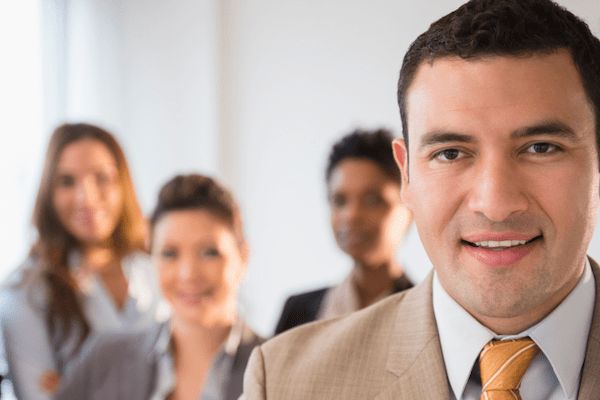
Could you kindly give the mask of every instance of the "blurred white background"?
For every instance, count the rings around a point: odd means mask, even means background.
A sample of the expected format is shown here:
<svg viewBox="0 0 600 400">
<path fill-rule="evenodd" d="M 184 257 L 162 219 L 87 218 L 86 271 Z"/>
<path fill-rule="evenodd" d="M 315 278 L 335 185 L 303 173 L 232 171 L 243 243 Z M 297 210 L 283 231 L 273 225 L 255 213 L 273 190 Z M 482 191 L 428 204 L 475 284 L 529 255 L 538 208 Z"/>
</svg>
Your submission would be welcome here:
<svg viewBox="0 0 600 400">
<path fill-rule="evenodd" d="M 18 0 L 0 4 L 0 138 L 2 190 L 0 196 L 0 281 L 22 262 L 35 236 L 29 222 L 49 134 L 58 123 L 84 121 L 98 124 L 114 132 L 126 151 L 143 211 L 150 212 L 159 187 L 176 173 L 199 172 L 218 177 L 230 187 L 241 204 L 252 253 L 248 274 L 241 296 L 244 316 L 261 335 L 271 335 L 285 298 L 290 294 L 339 282 L 350 268 L 351 262 L 337 249 L 329 225 L 324 179 L 325 162 L 332 143 L 357 126 L 366 128 L 387 127 L 401 135 L 396 95 L 396 83 L 401 60 L 409 44 L 434 21 L 464 2 L 461 0 L 144 0 Z M 399 256 L 413 280 L 420 281 L 431 267 L 413 227 Z M 560 0 L 562 4 L 586 20 L 596 34 L 600 34 L 600 2 L 596 0 Z M 600 227 L 590 245 L 590 254 L 600 260 Z"/>
</svg>

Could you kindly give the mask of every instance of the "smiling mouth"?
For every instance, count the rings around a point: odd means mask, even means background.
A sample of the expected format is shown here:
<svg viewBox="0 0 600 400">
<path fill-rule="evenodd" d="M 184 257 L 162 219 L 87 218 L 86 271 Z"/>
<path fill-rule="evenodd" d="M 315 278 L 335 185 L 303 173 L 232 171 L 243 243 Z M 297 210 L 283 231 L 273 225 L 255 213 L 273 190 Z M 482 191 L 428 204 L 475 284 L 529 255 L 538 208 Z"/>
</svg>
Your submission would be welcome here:
<svg viewBox="0 0 600 400">
<path fill-rule="evenodd" d="M 533 242 L 542 238 L 542 234 L 527 241 L 521 240 L 488 241 L 471 242 L 461 239 L 461 243 L 475 248 L 480 248 L 498 251 L 504 250 L 521 246 L 525 246 Z"/>
</svg>

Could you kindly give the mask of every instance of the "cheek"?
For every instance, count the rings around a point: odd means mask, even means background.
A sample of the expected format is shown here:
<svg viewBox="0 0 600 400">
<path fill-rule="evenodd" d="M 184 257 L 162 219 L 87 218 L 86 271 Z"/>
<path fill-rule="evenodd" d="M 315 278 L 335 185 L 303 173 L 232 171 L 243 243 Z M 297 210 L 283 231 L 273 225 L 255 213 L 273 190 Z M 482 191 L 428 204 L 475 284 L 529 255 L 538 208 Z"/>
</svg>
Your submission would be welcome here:
<svg viewBox="0 0 600 400">
<path fill-rule="evenodd" d="M 164 262 L 159 262 L 154 265 L 157 265 L 157 272 L 159 284 L 161 290 L 168 298 L 168 295 L 173 289 L 176 279 L 175 267 L 171 266 L 167 266 Z"/>
<path fill-rule="evenodd" d="M 70 203 L 72 203 L 72 197 L 68 191 L 63 190 L 55 190 L 52 196 L 52 205 L 55 211 L 59 218 L 63 218 L 69 207 Z"/>
<path fill-rule="evenodd" d="M 117 186 L 118 187 L 114 187 L 107 191 L 106 197 L 108 202 L 114 213 L 117 218 L 119 218 L 124 206 L 124 197 L 121 188 Z"/>
<path fill-rule="evenodd" d="M 340 217 L 340 213 L 334 210 L 330 210 L 330 223 L 333 230 L 336 231 L 340 228 L 341 219 Z"/>
<path fill-rule="evenodd" d="M 243 275 L 243 266 L 240 260 L 235 260 L 230 263 L 231 264 L 225 267 L 223 278 L 223 286 L 226 292 L 231 293 L 236 293 L 239 286 L 241 282 Z"/>
</svg>

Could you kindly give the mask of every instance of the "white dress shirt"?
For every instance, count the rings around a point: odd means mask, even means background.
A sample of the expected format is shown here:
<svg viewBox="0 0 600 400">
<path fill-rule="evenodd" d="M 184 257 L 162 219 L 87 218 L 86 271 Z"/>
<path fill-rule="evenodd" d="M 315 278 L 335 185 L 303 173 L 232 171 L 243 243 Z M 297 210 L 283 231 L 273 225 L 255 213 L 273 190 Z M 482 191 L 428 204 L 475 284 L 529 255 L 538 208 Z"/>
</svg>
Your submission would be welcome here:
<svg viewBox="0 0 600 400">
<path fill-rule="evenodd" d="M 481 384 L 479 376 L 478 355 L 486 343 L 493 339 L 515 339 L 529 336 L 541 350 L 531 363 L 524 376 L 520 391 L 522 398 L 526 400 L 571 400 L 577 397 L 581 371 L 584 360 L 595 301 L 595 280 L 588 259 L 580 281 L 558 307 L 536 325 L 517 335 L 505 336 L 497 335 L 481 324 L 448 295 L 435 272 L 433 283 L 433 305 L 447 374 L 450 385 L 450 400 L 479 400 L 481 395 Z"/>
<path fill-rule="evenodd" d="M 47 287 L 41 273 L 42 268 L 30 257 L 13 275 L 0 293 L 0 325 L 2 329 L 3 345 L 8 366 L 8 376 L 18 398 L 33 400 L 43 400 L 52 399 L 51 395 L 40 387 L 39 378 L 48 371 L 55 371 L 67 375 L 78 338 L 77 332 L 73 331 L 61 346 L 56 348 L 50 337 L 46 320 L 46 303 Z M 143 329 L 155 324 L 163 304 L 151 263 L 148 256 L 142 253 L 136 253 L 128 256 L 122 260 L 122 268 L 128 283 L 128 296 L 122 309 L 118 308 L 100 278 L 95 275 L 88 275 L 81 281 L 79 297 L 82 302 L 83 310 L 93 333 L 112 331 L 129 331 Z M 79 258 L 75 253 L 69 260 L 70 273 L 75 276 L 78 272 Z M 92 341 L 92 334 L 84 345 Z"/>
</svg>

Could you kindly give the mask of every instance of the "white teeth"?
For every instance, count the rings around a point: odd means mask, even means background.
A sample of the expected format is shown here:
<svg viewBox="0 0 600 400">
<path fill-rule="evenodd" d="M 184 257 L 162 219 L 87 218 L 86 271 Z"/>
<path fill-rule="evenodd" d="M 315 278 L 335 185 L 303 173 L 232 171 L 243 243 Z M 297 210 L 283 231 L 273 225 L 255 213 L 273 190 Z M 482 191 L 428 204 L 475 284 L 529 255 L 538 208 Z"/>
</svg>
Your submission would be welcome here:
<svg viewBox="0 0 600 400">
<path fill-rule="evenodd" d="M 475 242 L 474 244 L 479 247 L 497 248 L 500 247 L 504 248 L 521 245 L 525 244 L 528 241 L 522 240 L 507 240 L 503 241 L 487 241 Z"/>
</svg>

